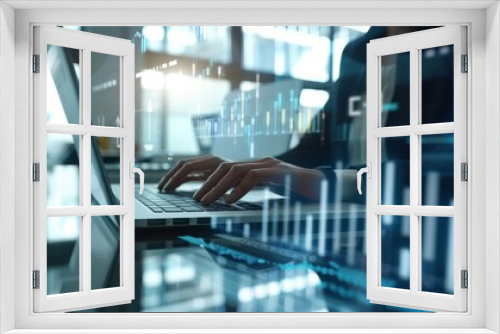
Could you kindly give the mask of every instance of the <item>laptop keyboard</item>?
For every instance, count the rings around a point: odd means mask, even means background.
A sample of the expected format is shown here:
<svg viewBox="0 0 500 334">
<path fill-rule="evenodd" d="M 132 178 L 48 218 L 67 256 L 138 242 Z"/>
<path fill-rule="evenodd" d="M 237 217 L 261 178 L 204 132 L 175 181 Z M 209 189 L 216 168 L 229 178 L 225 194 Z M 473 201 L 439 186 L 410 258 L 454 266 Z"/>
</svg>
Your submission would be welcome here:
<svg viewBox="0 0 500 334">
<path fill-rule="evenodd" d="M 199 212 L 228 211 L 242 211 L 261 210 L 262 206 L 244 201 L 239 201 L 233 204 L 227 204 L 224 200 L 220 199 L 209 205 L 204 205 L 200 202 L 193 199 L 192 197 L 194 193 L 190 192 L 156 193 L 151 191 L 145 190 L 141 196 L 137 191 L 135 195 L 137 200 L 139 201 L 155 213 Z"/>
</svg>

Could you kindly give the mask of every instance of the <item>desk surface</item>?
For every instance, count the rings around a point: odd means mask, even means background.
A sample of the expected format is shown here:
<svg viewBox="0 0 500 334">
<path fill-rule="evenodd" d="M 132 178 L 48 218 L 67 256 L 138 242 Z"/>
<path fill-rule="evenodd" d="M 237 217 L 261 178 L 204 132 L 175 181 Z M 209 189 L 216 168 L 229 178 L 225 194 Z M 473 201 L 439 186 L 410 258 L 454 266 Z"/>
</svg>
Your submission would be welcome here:
<svg viewBox="0 0 500 334">
<path fill-rule="evenodd" d="M 363 250 L 364 236 L 363 224 L 361 220 L 358 227 L 351 231 L 337 232 L 337 237 L 326 239 L 327 248 L 332 250 L 335 243 L 339 243 L 337 254 L 321 257 L 317 254 L 318 235 L 316 229 L 307 232 L 307 226 L 301 226 L 298 238 L 291 235 L 283 236 L 280 227 L 273 231 L 272 226 L 266 241 L 262 242 L 261 226 L 253 225 L 249 228 L 240 223 L 229 227 L 225 222 L 214 226 L 174 226 L 136 230 L 135 268 L 136 299 L 130 304 L 91 310 L 91 312 L 336 312 L 405 311 L 409 310 L 370 304 L 366 297 L 366 281 L 365 258 Z M 237 243 L 226 242 L 232 237 L 245 239 L 243 247 L 238 247 Z M 258 247 L 254 252 L 248 245 Z"/>
</svg>

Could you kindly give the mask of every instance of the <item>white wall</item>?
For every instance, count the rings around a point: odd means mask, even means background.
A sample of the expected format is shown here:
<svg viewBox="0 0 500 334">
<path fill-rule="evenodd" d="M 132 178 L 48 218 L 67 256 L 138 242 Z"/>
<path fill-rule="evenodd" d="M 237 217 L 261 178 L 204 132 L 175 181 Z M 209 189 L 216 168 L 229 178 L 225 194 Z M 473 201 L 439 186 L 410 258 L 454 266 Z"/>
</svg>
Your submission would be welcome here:
<svg viewBox="0 0 500 334">
<path fill-rule="evenodd" d="M 500 118 L 499 114 L 500 100 L 500 96 L 496 90 L 489 87 L 498 87 L 500 79 L 500 66 L 499 62 L 500 56 L 500 5 L 496 3 L 487 8 L 486 19 L 486 70 L 493 74 L 486 76 L 486 139 L 485 148 L 486 152 L 485 173 L 488 178 L 486 189 L 487 194 L 486 201 L 486 219 L 493 223 L 487 224 L 486 235 L 486 254 L 499 256 L 500 252 L 500 246 L 497 241 L 500 234 L 500 225 L 499 227 L 500 215 L 499 205 L 500 199 L 500 174 L 499 170 L 500 158 Z M 500 309 L 498 308 L 500 297 L 500 261 L 497 261 L 497 265 L 493 266 L 486 266 L 486 305 L 494 305 L 494 307 L 486 307 L 486 328 L 492 330 L 497 333 L 500 332 Z"/>
<path fill-rule="evenodd" d="M 0 221 L 10 223 L 8 228 L 0 226 L 0 234 L 2 238 L 2 265 L 9 264 L 9 269 L 21 279 L 16 282 L 17 298 L 16 305 L 2 304 L 2 320 L 6 319 L 11 329 L 14 321 L 12 314 L 6 316 L 6 308 L 10 311 L 16 307 L 16 325 L 21 328 L 42 326 L 48 328 L 58 327 L 62 330 L 74 326 L 101 328 L 109 326 L 105 318 L 88 315 L 72 318 L 55 314 L 47 317 L 29 317 L 26 311 L 30 308 L 32 290 L 27 288 L 32 268 L 28 262 L 30 216 L 27 208 L 30 201 L 28 197 L 30 167 L 29 136 L 29 101 L 26 97 L 29 88 L 29 32 L 27 22 L 124 22 L 130 23 L 154 22 L 176 24 L 195 22 L 205 24 L 225 22 L 229 24 L 249 24 L 260 22 L 310 24 L 312 19 L 320 23 L 371 22 L 412 22 L 419 18 L 423 21 L 441 22 L 447 16 L 446 23 L 473 22 L 474 52 L 473 62 L 481 65 L 473 67 L 474 79 L 474 91 L 483 92 L 485 72 L 483 47 L 484 11 L 444 11 L 394 11 L 376 10 L 353 12 L 338 10 L 327 10 L 303 12 L 284 10 L 253 11 L 249 10 L 232 12 L 218 9 L 210 11 L 188 11 L 176 10 L 149 12 L 138 10 L 122 13 L 114 11 L 62 11 L 49 10 L 40 12 L 18 11 L 16 18 L 17 26 L 16 89 L 14 90 L 12 69 L 1 67 L 8 75 L 1 75 L 2 82 L 8 77 L 10 96 L 16 95 L 16 131 L 13 130 L 13 112 L 6 113 L 3 104 L 0 113 L 0 142 L 4 144 L 7 137 L 11 143 L 15 133 L 16 144 L 20 149 L 15 156 L 17 160 L 17 188 L 23 190 L 16 193 L 16 220 L 14 225 L 14 212 Z M 350 326 L 384 328 L 392 327 L 394 331 L 416 318 L 403 315 L 397 318 L 393 315 L 359 316 L 353 317 L 348 314 L 335 316 L 282 315 L 260 316 L 233 315 L 229 317 L 175 314 L 169 317 L 168 326 L 179 328 L 183 327 L 216 328 L 260 327 L 271 326 L 281 328 L 286 325 L 302 328 L 309 326 L 316 328 L 329 328 L 333 326 L 346 328 Z M 473 218 L 475 231 L 472 235 L 474 242 L 470 264 L 481 277 L 473 278 L 484 283 L 484 251 L 484 202 L 485 184 L 483 175 L 485 170 L 484 114 L 485 96 L 478 93 L 472 103 L 479 120 L 474 120 L 474 133 L 479 139 L 474 142 L 475 154 L 478 158 L 477 172 L 470 170 L 474 178 L 481 181 L 474 188 Z M 430 317 L 418 326 L 435 328 L 440 327 L 467 327 L 482 328 L 484 324 L 484 284 L 476 285 L 474 294 L 468 292 L 472 299 L 472 316 L 447 315 L 443 317 Z M 13 173 L 15 169 L 0 163 L 0 196 L 13 195 L 14 183 L 6 177 L 3 170 Z M 123 329 L 135 328 L 138 319 L 128 316 L 114 319 L 113 326 L 119 326 Z M 13 290 L 13 275 L 1 284 L 3 300 L 14 300 Z M 14 236 L 15 229 L 17 265 L 14 269 L 13 255 L 10 259 L 5 252 L 7 246 L 12 246 L 13 240 L 5 238 Z M 165 320 L 154 315 L 147 320 L 150 327 L 165 328 Z M 493 310 L 490 321 L 494 324 L 499 310 Z M 498 18 L 496 14 L 488 21 L 498 27 Z M 490 62 L 499 62 L 498 54 L 488 58 Z M 4 16 L 9 16 L 14 21 L 12 11 L 5 10 Z M 498 70 L 492 84 L 498 88 Z M 14 64 L 13 56 L 7 63 L 4 57 L 2 64 Z M 490 285 L 499 283 L 497 278 L 488 281 Z M 13 159 L 2 159 L 0 162 L 12 163 Z M 490 128 L 498 131 L 498 121 Z M 2 25 L 2 44 L 6 30 Z M 498 173 L 498 165 L 493 165 L 494 173 Z M 498 212 L 498 195 L 494 206 Z M 487 111 L 494 115 L 498 108 Z M 498 190 L 499 183 L 495 182 L 492 186 Z M 498 151 L 498 140 L 493 144 Z M 3 321 L 1 329 L 8 327 Z M 8 96 L 7 91 L 2 91 L 3 96 Z M 10 151 L 10 157 L 14 159 L 14 153 Z M 269 325 L 271 317 L 275 322 Z M 482 143 L 478 149 L 476 143 Z M 3 187 L 6 183 L 12 187 Z M 498 39 L 498 32 L 493 37 Z"/>
<path fill-rule="evenodd" d="M 14 96 L 15 92 L 14 85 L 14 67 L 10 64 L 14 64 L 15 52 L 15 11 L 9 6 L 4 3 L 0 2 L 0 49 L 1 47 L 0 74 L 1 85 L 0 94 L 0 142 L 13 142 L 15 125 L 14 118 L 14 103 L 13 99 L 6 99 L 5 96 Z M 15 160 L 14 147 L 10 150 L 2 150 L 0 157 L 0 244 L 2 247 L 0 254 L 0 262 L 4 265 L 8 263 L 13 267 L 14 258 L 9 255 L 8 248 L 13 249 L 14 224 L 5 224 L 5 222 L 14 221 L 14 191 L 15 187 L 14 178 L 14 164 Z M 0 282 L 0 293 L 3 298 L 0 298 L 0 333 L 14 328 L 14 309 L 13 305 L 7 305 L 5 300 L 14 300 L 14 297 L 9 295 L 14 293 L 14 271 L 7 276 L 3 276 L 5 279 Z"/>
</svg>

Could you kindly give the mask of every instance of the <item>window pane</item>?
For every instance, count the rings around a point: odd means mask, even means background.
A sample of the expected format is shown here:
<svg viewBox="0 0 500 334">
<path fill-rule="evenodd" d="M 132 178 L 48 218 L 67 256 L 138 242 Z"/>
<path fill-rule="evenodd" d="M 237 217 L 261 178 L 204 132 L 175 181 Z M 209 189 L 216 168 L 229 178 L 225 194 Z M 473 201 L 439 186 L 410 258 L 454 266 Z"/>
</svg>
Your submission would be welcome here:
<svg viewBox="0 0 500 334">
<path fill-rule="evenodd" d="M 410 91 L 410 52 L 405 52 L 397 54 L 384 56 L 381 57 L 381 72 L 380 76 L 381 80 L 380 86 L 381 106 L 381 127 L 409 125 L 409 119 L 410 101 L 409 97 Z"/>
<path fill-rule="evenodd" d="M 381 286 L 405 289 L 410 289 L 410 216 L 395 216 L 383 215 L 381 218 Z"/>
<path fill-rule="evenodd" d="M 421 50 L 421 93 L 422 103 L 421 107 L 422 111 L 422 124 L 448 122 L 454 122 L 454 78 L 453 71 L 454 67 L 453 56 L 453 45 L 449 45 L 426 49 Z"/>
<path fill-rule="evenodd" d="M 331 41 L 329 36 L 332 28 L 324 26 L 246 26 L 242 28 L 243 38 L 243 68 L 266 73 L 273 73 L 277 75 L 287 75 L 295 78 L 314 81 L 325 82 L 329 80 L 330 76 L 329 68 L 330 60 Z"/>
<path fill-rule="evenodd" d="M 92 110 L 91 115 L 91 125 L 119 127 L 120 123 L 120 57 L 117 56 L 92 52 L 91 57 L 91 106 Z"/>
<path fill-rule="evenodd" d="M 409 175 L 410 169 L 410 140 L 408 136 L 403 137 L 399 137 L 381 138 L 381 162 L 381 205 L 409 205 L 410 201 L 409 197 L 410 181 Z"/>
<path fill-rule="evenodd" d="M 50 295 L 80 291 L 79 284 L 79 227 L 80 217 L 49 217 L 47 220 L 47 294 Z"/>
<path fill-rule="evenodd" d="M 340 75 L 341 59 L 342 61 L 342 54 L 345 48 L 350 42 L 359 38 L 363 36 L 370 28 L 370 26 L 338 26 L 336 27 L 332 27 L 334 36 L 333 34 L 332 59 L 332 81 L 336 81 Z"/>
<path fill-rule="evenodd" d="M 76 136 L 65 134 L 59 134 L 47 133 L 47 206 L 76 206 L 80 205 L 80 180 L 79 169 L 79 144 L 80 136 Z"/>
<path fill-rule="evenodd" d="M 121 138 L 99 137 L 92 136 L 92 143 L 91 168 L 91 192 L 92 196 L 91 201 L 92 205 L 120 205 L 120 146 Z"/>
<path fill-rule="evenodd" d="M 80 50 L 51 45 L 47 45 L 47 122 L 65 124 L 80 124 L 80 119 L 79 104 L 80 98 L 79 72 L 80 60 Z"/>
<path fill-rule="evenodd" d="M 436 135 L 426 135 L 421 137 L 422 167 L 422 197 L 421 201 L 422 205 L 430 205 L 453 206 L 454 194 L 454 172 L 453 168 L 454 162 L 454 134 L 440 134 Z"/>
<path fill-rule="evenodd" d="M 211 64 L 213 62 L 225 64 L 231 62 L 231 40 L 230 27 L 226 26 L 174 26 L 160 27 L 149 26 L 143 28 L 142 34 L 146 44 L 146 48 L 151 51 L 164 53 L 172 55 L 177 55 L 187 59 L 191 58 L 209 60 Z M 180 59 L 176 59 L 168 65 L 172 66 L 183 65 L 188 65 L 187 63 L 177 64 Z M 208 68 L 200 68 L 203 63 L 194 66 L 204 71 Z M 198 63 L 195 60 L 193 64 Z"/>
<path fill-rule="evenodd" d="M 422 227 L 421 231 L 422 235 L 422 291 L 439 293 L 454 294 L 454 251 L 454 241 L 453 237 L 454 231 L 454 221 L 452 217 L 421 217 Z"/>
<path fill-rule="evenodd" d="M 120 216 L 91 216 L 91 289 L 101 289 L 121 286 L 120 285 Z"/>
</svg>

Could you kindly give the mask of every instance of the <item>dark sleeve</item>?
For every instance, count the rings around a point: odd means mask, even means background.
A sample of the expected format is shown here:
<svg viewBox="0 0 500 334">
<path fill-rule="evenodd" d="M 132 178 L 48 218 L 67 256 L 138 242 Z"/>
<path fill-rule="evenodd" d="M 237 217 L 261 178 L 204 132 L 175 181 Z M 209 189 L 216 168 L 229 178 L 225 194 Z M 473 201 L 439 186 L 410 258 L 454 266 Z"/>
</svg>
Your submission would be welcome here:
<svg viewBox="0 0 500 334">
<path fill-rule="evenodd" d="M 341 166 L 347 166 L 348 161 L 347 136 L 350 123 L 350 118 L 348 114 L 348 101 L 350 96 L 354 94 L 360 94 L 366 90 L 366 43 L 375 38 L 382 37 L 385 33 L 385 27 L 372 27 L 368 33 L 353 41 L 344 48 L 341 58 L 340 71 L 338 80 L 331 86 L 329 98 L 322 111 L 317 117 L 321 117 L 322 112 L 324 114 L 323 127 L 322 133 L 309 133 L 304 135 L 298 146 L 276 157 L 282 161 L 306 168 L 315 168 L 322 171 L 329 184 L 329 202 L 335 201 L 335 191 L 338 181 L 333 169 L 337 166 L 337 162 L 341 162 Z"/>
<path fill-rule="evenodd" d="M 296 147 L 276 157 L 277 159 L 291 164 L 305 168 L 314 168 L 320 165 L 327 165 L 331 163 L 330 128 L 330 121 L 331 117 L 330 113 L 324 112 L 320 112 L 316 117 L 315 122 L 319 122 L 321 120 L 321 124 L 324 124 L 323 129 L 320 133 L 305 133 Z M 323 120 L 322 118 L 323 113 L 325 115 Z"/>
<path fill-rule="evenodd" d="M 313 168 L 326 165 L 335 166 L 337 162 L 341 161 L 343 166 L 346 166 L 348 154 L 347 149 L 347 133 L 351 119 L 348 114 L 348 101 L 350 96 L 354 94 L 364 92 L 366 88 L 366 43 L 372 38 L 381 33 L 380 29 L 373 27 L 368 34 L 349 43 L 342 52 L 339 77 L 337 81 L 333 84 L 329 92 L 330 96 L 323 109 L 315 118 L 321 118 L 324 114 L 324 119 L 314 121 L 320 121 L 322 125 L 322 133 L 305 133 L 298 146 L 276 157 L 281 160 L 295 165 L 307 168 Z"/>
</svg>

